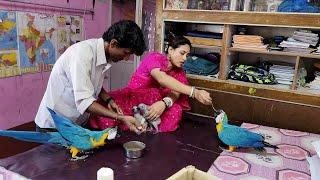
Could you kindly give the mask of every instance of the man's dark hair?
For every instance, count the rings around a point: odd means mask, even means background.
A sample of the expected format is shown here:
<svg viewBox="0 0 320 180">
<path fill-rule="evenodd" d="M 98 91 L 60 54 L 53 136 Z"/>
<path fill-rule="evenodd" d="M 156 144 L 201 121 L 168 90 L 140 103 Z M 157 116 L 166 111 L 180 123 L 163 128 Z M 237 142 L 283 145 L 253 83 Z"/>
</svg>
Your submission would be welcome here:
<svg viewBox="0 0 320 180">
<path fill-rule="evenodd" d="M 103 35 L 103 37 L 104 41 L 110 43 L 111 39 L 116 39 L 118 42 L 118 47 L 121 48 L 130 48 L 132 52 L 132 53 L 141 56 L 146 49 L 146 45 L 145 43 L 143 34 L 140 28 L 134 21 L 127 20 L 123 20 L 113 24 Z"/>
</svg>

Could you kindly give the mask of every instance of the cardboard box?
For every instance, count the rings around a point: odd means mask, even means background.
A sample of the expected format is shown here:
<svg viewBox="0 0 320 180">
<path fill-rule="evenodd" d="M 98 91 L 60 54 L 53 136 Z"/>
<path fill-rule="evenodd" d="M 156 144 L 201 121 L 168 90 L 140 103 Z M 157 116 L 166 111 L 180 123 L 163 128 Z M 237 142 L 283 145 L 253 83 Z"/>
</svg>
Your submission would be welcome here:
<svg viewBox="0 0 320 180">
<path fill-rule="evenodd" d="M 197 169 L 193 166 L 190 165 L 182 169 L 167 179 L 168 180 L 218 180 L 220 179 L 210 174 Z"/>
</svg>

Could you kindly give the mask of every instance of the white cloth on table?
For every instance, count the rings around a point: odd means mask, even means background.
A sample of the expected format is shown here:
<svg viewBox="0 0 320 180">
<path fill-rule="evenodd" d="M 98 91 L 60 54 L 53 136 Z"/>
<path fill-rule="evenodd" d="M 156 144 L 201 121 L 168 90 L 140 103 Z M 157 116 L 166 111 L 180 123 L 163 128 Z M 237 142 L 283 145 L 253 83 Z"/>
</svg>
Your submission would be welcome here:
<svg viewBox="0 0 320 180">
<path fill-rule="evenodd" d="M 0 180 L 31 180 L 19 174 L 8 170 L 3 167 L 0 167 Z"/>
<path fill-rule="evenodd" d="M 307 157 L 307 162 L 308 160 L 311 176 L 311 180 L 319 180 L 320 178 L 320 157 L 319 159 L 318 155 L 315 155 L 311 157 Z"/>
</svg>

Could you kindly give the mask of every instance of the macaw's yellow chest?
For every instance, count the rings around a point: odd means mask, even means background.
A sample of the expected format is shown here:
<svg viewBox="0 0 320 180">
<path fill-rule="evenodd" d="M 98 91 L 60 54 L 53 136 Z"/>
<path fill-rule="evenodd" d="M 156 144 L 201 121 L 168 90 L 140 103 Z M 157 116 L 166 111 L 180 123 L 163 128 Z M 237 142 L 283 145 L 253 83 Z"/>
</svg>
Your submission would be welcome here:
<svg viewBox="0 0 320 180">
<path fill-rule="evenodd" d="M 220 133 L 222 131 L 223 127 L 222 123 L 218 123 L 216 126 L 217 132 Z"/>
</svg>

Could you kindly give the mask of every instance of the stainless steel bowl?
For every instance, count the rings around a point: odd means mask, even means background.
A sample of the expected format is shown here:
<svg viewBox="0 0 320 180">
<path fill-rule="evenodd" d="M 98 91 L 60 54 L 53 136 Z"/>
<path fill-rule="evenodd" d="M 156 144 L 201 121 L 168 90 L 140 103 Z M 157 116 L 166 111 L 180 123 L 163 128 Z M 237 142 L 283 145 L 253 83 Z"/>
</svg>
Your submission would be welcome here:
<svg viewBox="0 0 320 180">
<path fill-rule="evenodd" d="M 139 141 L 130 141 L 125 143 L 124 142 L 123 146 L 125 150 L 125 153 L 126 157 L 131 158 L 138 158 L 142 156 L 145 148 L 146 146 L 145 144 Z"/>
</svg>

